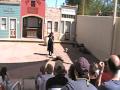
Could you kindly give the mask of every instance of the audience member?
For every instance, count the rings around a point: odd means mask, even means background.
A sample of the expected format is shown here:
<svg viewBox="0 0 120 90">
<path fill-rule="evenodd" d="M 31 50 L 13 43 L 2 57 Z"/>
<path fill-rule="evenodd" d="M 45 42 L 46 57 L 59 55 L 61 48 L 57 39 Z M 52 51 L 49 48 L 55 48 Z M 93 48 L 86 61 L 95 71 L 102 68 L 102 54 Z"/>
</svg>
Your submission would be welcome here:
<svg viewBox="0 0 120 90">
<path fill-rule="evenodd" d="M 10 80 L 7 72 L 7 67 L 2 67 L 0 71 L 0 75 L 2 78 L 2 83 L 5 89 L 6 90 L 10 90 L 10 89 L 13 84 Z"/>
<path fill-rule="evenodd" d="M 96 81 L 96 85 L 97 87 L 101 85 L 101 80 L 104 69 L 105 65 L 104 66 L 104 62 L 100 61 L 98 65 L 99 71 L 98 69 L 99 73 L 98 71 L 98 76 Z"/>
<path fill-rule="evenodd" d="M 41 88 L 41 86 L 39 82 L 41 82 L 42 75 L 46 74 L 45 73 L 45 66 L 43 64 L 40 68 L 40 71 L 37 75 L 35 79 L 35 86 L 36 90 L 43 90 L 39 88 Z"/>
<path fill-rule="evenodd" d="M 97 81 L 99 74 L 99 70 L 97 65 L 95 64 L 97 63 L 94 63 L 90 65 L 89 76 L 90 74 L 90 83 L 97 87 L 98 85 L 97 86 Z"/>
<path fill-rule="evenodd" d="M 71 64 L 71 65 L 68 71 L 68 77 L 71 79 L 75 81 L 76 80 L 75 73 L 74 75 L 75 69 L 74 64 Z"/>
<path fill-rule="evenodd" d="M 39 90 L 46 90 L 46 83 L 49 78 L 53 77 L 52 72 L 53 74 L 53 66 L 51 64 L 47 64 L 46 68 L 45 69 L 45 73 L 46 71 L 45 75 L 42 75 L 42 80 L 41 81 L 42 85 L 41 88 L 43 88 Z"/>
<path fill-rule="evenodd" d="M 46 90 L 53 90 L 51 89 L 59 90 L 65 85 L 67 85 L 65 84 L 69 81 L 68 80 L 65 76 L 65 68 L 61 60 L 57 60 L 55 63 L 54 70 L 54 75 L 56 76 L 49 79 L 48 80 L 46 84 Z"/>
<path fill-rule="evenodd" d="M 105 82 L 111 79 L 112 78 L 112 74 L 108 68 L 107 61 L 105 61 L 104 64 L 104 68 L 101 79 L 101 83 Z"/>
<path fill-rule="evenodd" d="M 111 55 L 108 61 L 108 65 L 109 69 L 112 74 L 112 79 L 103 83 L 99 88 L 99 90 L 120 90 L 120 58 L 116 55 Z"/>
<path fill-rule="evenodd" d="M 83 57 L 80 57 L 79 60 L 78 60 L 74 63 L 75 67 L 75 69 L 76 81 L 72 81 L 66 84 L 61 90 L 97 90 L 97 88 L 90 83 L 89 82 L 89 77 L 90 79 L 89 75 L 89 71 L 90 65 L 87 59 Z"/>
</svg>

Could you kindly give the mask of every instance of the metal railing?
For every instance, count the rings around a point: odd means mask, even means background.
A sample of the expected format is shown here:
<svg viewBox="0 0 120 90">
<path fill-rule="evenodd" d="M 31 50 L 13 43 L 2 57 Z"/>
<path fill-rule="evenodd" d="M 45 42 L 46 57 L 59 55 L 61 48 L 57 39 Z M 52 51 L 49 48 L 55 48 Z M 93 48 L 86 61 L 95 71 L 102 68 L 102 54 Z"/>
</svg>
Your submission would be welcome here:
<svg viewBox="0 0 120 90">
<path fill-rule="evenodd" d="M 22 81 L 22 90 L 35 90 L 35 79 L 33 78 L 24 78 Z"/>
<path fill-rule="evenodd" d="M 11 90 L 22 90 L 21 86 L 21 82 L 19 81 L 17 81 L 12 85 Z"/>
</svg>

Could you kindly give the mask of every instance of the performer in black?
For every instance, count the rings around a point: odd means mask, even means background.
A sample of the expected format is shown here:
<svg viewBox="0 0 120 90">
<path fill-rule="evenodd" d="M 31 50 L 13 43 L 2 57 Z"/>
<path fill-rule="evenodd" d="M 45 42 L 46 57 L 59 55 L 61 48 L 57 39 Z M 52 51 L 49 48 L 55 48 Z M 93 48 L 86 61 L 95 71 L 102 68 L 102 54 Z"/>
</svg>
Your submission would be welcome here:
<svg viewBox="0 0 120 90">
<path fill-rule="evenodd" d="M 48 45 L 47 49 L 49 52 L 50 57 L 51 56 L 53 52 L 53 45 L 54 37 L 52 32 L 47 36 L 49 37 L 48 41 Z"/>
</svg>

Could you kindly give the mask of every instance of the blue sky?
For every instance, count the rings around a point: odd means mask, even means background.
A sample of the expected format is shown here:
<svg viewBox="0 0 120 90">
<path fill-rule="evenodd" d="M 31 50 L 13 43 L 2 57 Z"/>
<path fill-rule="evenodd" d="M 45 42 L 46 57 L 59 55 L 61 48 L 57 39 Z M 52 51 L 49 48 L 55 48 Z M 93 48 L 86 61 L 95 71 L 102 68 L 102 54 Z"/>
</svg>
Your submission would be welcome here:
<svg viewBox="0 0 120 90">
<path fill-rule="evenodd" d="M 56 0 L 46 0 L 46 3 L 48 7 L 55 7 L 56 3 Z M 58 7 L 64 3 L 66 1 L 64 0 L 57 0 L 57 5 Z"/>
</svg>

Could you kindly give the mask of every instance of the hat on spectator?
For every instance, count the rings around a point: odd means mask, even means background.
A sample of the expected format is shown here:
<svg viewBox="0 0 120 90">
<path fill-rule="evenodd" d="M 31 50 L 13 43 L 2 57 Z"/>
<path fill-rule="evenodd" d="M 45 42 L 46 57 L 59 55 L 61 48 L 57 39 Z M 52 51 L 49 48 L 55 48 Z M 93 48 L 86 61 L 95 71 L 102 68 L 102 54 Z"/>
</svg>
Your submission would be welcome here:
<svg viewBox="0 0 120 90">
<path fill-rule="evenodd" d="M 84 73 L 89 72 L 90 65 L 88 61 L 85 57 L 80 57 L 75 63 L 75 70 L 79 73 L 77 74 L 84 75 Z"/>
</svg>

